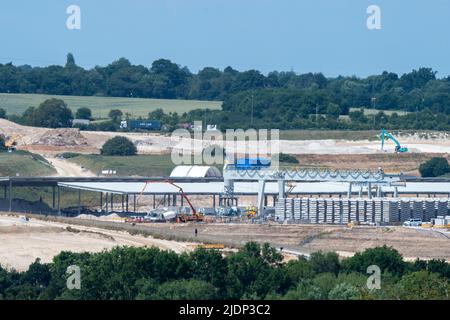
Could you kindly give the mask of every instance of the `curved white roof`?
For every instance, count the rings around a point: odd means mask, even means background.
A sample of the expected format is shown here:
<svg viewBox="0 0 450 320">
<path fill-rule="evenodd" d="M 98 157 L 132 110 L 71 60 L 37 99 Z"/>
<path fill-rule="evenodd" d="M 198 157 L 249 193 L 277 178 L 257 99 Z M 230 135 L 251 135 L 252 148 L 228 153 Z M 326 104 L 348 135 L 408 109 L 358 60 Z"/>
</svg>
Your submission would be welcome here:
<svg viewBox="0 0 450 320">
<path fill-rule="evenodd" d="M 195 178 L 216 177 L 223 177 L 219 169 L 215 167 L 211 166 L 178 166 L 173 169 L 169 177 L 176 178 Z"/>
</svg>

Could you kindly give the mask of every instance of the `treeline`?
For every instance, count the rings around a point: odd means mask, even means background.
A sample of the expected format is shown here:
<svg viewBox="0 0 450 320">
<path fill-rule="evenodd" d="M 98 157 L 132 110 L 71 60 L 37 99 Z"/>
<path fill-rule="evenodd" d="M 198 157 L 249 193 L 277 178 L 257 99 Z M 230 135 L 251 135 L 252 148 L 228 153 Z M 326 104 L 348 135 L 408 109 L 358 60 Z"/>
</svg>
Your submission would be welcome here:
<svg viewBox="0 0 450 320">
<path fill-rule="evenodd" d="M 36 93 L 60 95 L 105 96 L 175 99 L 227 100 L 229 95 L 250 90 L 267 89 L 270 96 L 274 89 L 283 89 L 282 93 L 289 96 L 302 114 L 314 113 L 317 105 L 321 112 L 331 103 L 338 104 L 341 114 L 347 114 L 350 107 L 373 107 L 384 110 L 397 110 L 414 111 L 427 108 L 437 112 L 450 113 L 450 77 L 436 79 L 436 72 L 428 68 L 423 68 L 401 75 L 387 72 L 365 78 L 345 77 L 328 78 L 320 73 L 297 74 L 293 72 L 270 72 L 267 76 L 254 69 L 242 72 L 229 67 L 223 70 L 207 67 L 195 74 L 171 61 L 164 59 L 154 61 L 149 68 L 141 65 L 132 65 L 127 59 L 122 58 L 104 67 L 98 66 L 88 70 L 76 65 L 73 55 L 68 54 L 65 66 L 32 67 L 27 65 L 17 66 L 10 64 L 0 64 L 0 92 L 19 93 Z"/>
<path fill-rule="evenodd" d="M 132 65 L 127 59 L 122 58 L 104 67 L 99 66 L 87 70 L 76 65 L 73 55 L 69 54 L 65 66 L 34 67 L 28 66 L 15 66 L 11 64 L 0 64 L 0 92 L 19 93 L 40 93 L 60 95 L 105 96 L 174 99 L 224 100 L 223 110 L 213 111 L 195 110 L 187 114 L 174 114 L 170 122 L 200 120 L 216 123 L 223 128 L 234 128 L 257 127 L 288 129 L 378 129 L 384 126 L 390 129 L 425 129 L 450 130 L 450 77 L 438 79 L 434 70 L 425 67 L 402 75 L 388 72 L 363 78 L 344 76 L 329 78 L 320 73 L 297 74 L 293 72 L 273 72 L 265 75 L 256 70 L 238 71 L 228 66 L 223 70 L 207 67 L 195 73 L 168 60 L 162 59 L 153 62 L 150 67 L 139 65 Z M 406 115 L 378 113 L 370 116 L 356 112 L 353 108 L 404 111 L 412 113 Z"/>
<path fill-rule="evenodd" d="M 206 300 L 211 299 L 308 299 L 315 300 L 340 299 L 449 299 L 449 288 L 450 266 L 444 260 L 405 262 L 396 250 L 386 247 L 368 249 L 352 257 L 340 261 L 335 253 L 313 253 L 308 261 L 305 257 L 282 264 L 282 256 L 273 248 L 266 244 L 247 243 L 240 251 L 223 256 L 220 252 L 201 249 L 190 253 L 178 254 L 153 248 L 135 248 L 123 247 L 100 253 L 81 253 L 61 252 L 49 265 L 36 260 L 26 272 L 9 271 L 0 267 L 0 299 L 104 299 L 149 299 L 153 300 L 172 299 Z M 81 273 L 81 289 L 69 290 L 66 283 L 70 274 L 66 273 L 69 266 L 79 266 Z M 377 265 L 382 272 L 379 289 L 368 289 L 368 266 Z M 377 281 L 369 281 L 376 286 Z"/>
</svg>

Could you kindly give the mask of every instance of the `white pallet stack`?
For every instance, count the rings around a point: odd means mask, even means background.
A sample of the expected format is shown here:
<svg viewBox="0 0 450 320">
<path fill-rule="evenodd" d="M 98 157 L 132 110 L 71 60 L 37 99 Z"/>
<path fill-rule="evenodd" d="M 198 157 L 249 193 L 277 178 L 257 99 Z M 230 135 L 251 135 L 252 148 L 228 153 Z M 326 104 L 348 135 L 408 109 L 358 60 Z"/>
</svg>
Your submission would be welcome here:
<svg viewBox="0 0 450 320">
<path fill-rule="evenodd" d="M 319 211 L 319 204 L 317 199 L 315 199 L 311 198 L 309 202 L 309 219 L 311 223 L 319 223 L 319 219 L 318 215 Z"/>
<path fill-rule="evenodd" d="M 424 216 L 424 204 L 423 200 L 417 199 L 413 199 L 412 202 L 412 218 L 416 219 L 420 219 L 422 220 Z"/>
<path fill-rule="evenodd" d="M 334 222 L 334 200 L 332 199 L 327 199 L 326 202 L 326 213 L 325 220 L 327 224 L 333 224 Z"/>
<path fill-rule="evenodd" d="M 275 216 L 276 220 L 285 220 L 286 216 L 286 205 L 285 207 L 286 202 L 284 198 L 277 200 L 275 206 Z"/>
<path fill-rule="evenodd" d="M 348 222 L 344 222 L 343 212 L 342 207 L 343 209 L 343 200 L 341 199 L 334 199 L 333 203 L 334 213 L 334 224 L 346 223 Z M 341 219 L 341 215 L 342 217 L 342 222 Z"/>
<path fill-rule="evenodd" d="M 375 222 L 374 203 L 374 201 L 373 199 L 370 199 L 366 200 L 366 222 L 373 223 Z"/>
<path fill-rule="evenodd" d="M 302 198 L 301 213 L 302 220 L 310 221 L 310 203 L 309 198 L 304 198 L 303 200 Z"/>
<path fill-rule="evenodd" d="M 318 199 L 318 223 L 322 224 L 325 223 L 326 205 L 326 203 L 324 199 Z"/>
<path fill-rule="evenodd" d="M 374 217 L 375 223 L 378 223 L 383 222 L 383 199 L 378 198 L 373 201 Z"/>
<path fill-rule="evenodd" d="M 302 220 L 302 202 L 305 201 L 301 198 L 295 198 L 294 201 L 294 206 L 293 204 L 294 212 L 294 219 L 297 220 Z"/>
<path fill-rule="evenodd" d="M 388 203 L 388 208 L 387 213 L 388 221 L 386 222 L 399 222 L 399 202 L 396 200 L 390 200 L 386 203 Z"/>
<path fill-rule="evenodd" d="M 434 200 L 430 200 L 426 199 L 424 203 L 424 217 L 423 221 L 430 221 L 436 217 L 436 211 L 435 202 Z"/>
<path fill-rule="evenodd" d="M 437 213 L 438 216 L 444 216 L 448 215 L 448 200 L 444 199 L 436 201 L 436 205 Z"/>
<path fill-rule="evenodd" d="M 400 202 L 400 218 L 399 216 L 400 222 L 403 222 L 409 220 L 411 217 L 411 202 L 407 199 L 402 199 Z"/>
<path fill-rule="evenodd" d="M 294 220 L 293 200 L 292 198 L 286 198 L 285 201 L 286 214 L 285 217 L 286 220 Z"/>
<path fill-rule="evenodd" d="M 365 199 L 358 199 L 358 212 L 359 222 L 365 222 L 366 220 L 366 203 Z"/>
<path fill-rule="evenodd" d="M 352 199 L 351 199 L 350 202 L 350 222 L 357 221 L 359 221 L 358 202 L 359 201 Z"/>
<path fill-rule="evenodd" d="M 343 223 L 348 223 L 351 221 L 350 212 L 351 206 L 350 201 L 349 199 L 346 199 L 342 200 L 342 211 Z"/>
</svg>

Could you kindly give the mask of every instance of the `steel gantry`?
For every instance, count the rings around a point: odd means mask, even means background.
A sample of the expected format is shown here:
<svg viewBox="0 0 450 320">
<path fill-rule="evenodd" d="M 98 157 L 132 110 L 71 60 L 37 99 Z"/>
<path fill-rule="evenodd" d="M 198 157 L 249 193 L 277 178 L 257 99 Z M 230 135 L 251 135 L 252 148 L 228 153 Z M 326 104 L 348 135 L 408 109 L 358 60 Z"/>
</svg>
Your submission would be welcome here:
<svg viewBox="0 0 450 320">
<path fill-rule="evenodd" d="M 264 206 L 264 200 L 265 186 L 267 182 L 278 182 L 278 197 L 283 199 L 286 195 L 286 182 L 337 182 L 349 184 L 348 193 L 349 199 L 352 194 L 352 186 L 359 186 L 359 196 L 363 195 L 362 194 L 365 187 L 370 198 L 375 187 L 377 196 L 382 197 L 382 186 L 400 186 L 404 184 L 404 180 L 402 175 L 385 174 L 382 168 L 376 171 L 346 170 L 299 169 L 286 169 L 276 170 L 268 168 L 254 169 L 247 170 L 237 169 L 233 166 L 228 165 L 224 167 L 224 197 L 229 198 L 234 198 L 234 182 L 239 181 L 258 181 L 258 212 L 263 212 Z"/>
</svg>

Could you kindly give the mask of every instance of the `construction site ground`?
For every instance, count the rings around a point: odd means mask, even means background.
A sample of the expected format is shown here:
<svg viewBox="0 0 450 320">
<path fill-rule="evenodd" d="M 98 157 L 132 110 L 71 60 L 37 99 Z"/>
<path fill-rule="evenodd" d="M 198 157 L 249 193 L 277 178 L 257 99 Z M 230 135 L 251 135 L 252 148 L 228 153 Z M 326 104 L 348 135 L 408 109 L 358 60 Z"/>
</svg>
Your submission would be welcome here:
<svg viewBox="0 0 450 320">
<path fill-rule="evenodd" d="M 237 248 L 249 241 L 267 242 L 278 248 L 282 247 L 292 257 L 292 253 L 305 254 L 320 251 L 335 251 L 342 257 L 352 256 L 356 252 L 372 247 L 387 245 L 397 249 L 407 260 L 422 259 L 444 259 L 450 262 L 450 233 L 446 231 L 400 227 L 382 227 L 360 226 L 350 228 L 346 226 L 316 225 L 245 224 L 238 223 L 180 224 L 165 223 L 157 224 L 131 224 L 115 221 L 57 217 L 31 216 L 30 221 L 25 222 L 23 218 L 1 214 L 0 219 L 0 264 L 5 267 L 23 270 L 38 257 L 47 263 L 61 251 L 88 252 L 96 252 L 110 249 L 116 246 L 153 246 L 177 252 L 192 251 L 195 242 L 223 244 L 230 248 Z M 199 236 L 195 237 L 195 228 Z"/>
<path fill-rule="evenodd" d="M 31 218 L 29 222 L 18 216 L 12 215 L 0 214 L 0 265 L 5 268 L 13 268 L 19 271 L 27 270 L 29 265 L 39 257 L 43 263 L 51 262 L 54 256 L 58 255 L 61 251 L 84 252 L 98 252 L 110 249 L 117 246 L 157 247 L 165 250 L 169 249 L 179 253 L 186 251 L 192 250 L 193 247 L 187 242 L 179 242 L 136 235 L 132 235 L 127 232 L 110 230 L 100 228 L 91 226 L 73 225 L 67 223 L 46 221 Z"/>
<path fill-rule="evenodd" d="M 103 144 L 109 139 L 115 136 L 126 136 L 136 144 L 140 154 L 160 154 L 169 153 L 174 148 L 181 148 L 195 152 L 199 152 L 209 144 L 225 144 L 221 140 L 198 143 L 193 143 L 193 139 L 173 139 L 169 133 L 165 134 L 146 132 L 129 133 L 125 132 L 103 132 L 81 131 L 77 129 L 52 129 L 23 126 L 0 118 L 0 134 L 17 137 L 18 147 L 38 153 L 78 152 L 85 153 L 98 153 Z M 361 154 L 380 154 L 380 142 L 375 133 L 372 139 L 361 140 L 345 139 L 332 139 L 334 133 L 329 130 L 329 139 L 310 140 L 297 139 L 280 140 L 280 149 L 283 153 L 300 155 L 307 154 L 342 154 L 346 155 Z M 444 132 L 421 132 L 413 134 L 409 133 L 397 137 L 413 153 L 450 153 L 450 143 L 449 134 Z M 386 153 L 392 153 L 395 147 L 391 142 L 386 145 Z M 244 149 L 244 144 L 236 149 Z"/>
<path fill-rule="evenodd" d="M 300 162 L 300 166 L 307 166 L 347 169 L 376 169 L 381 166 L 386 172 L 401 172 L 411 174 L 418 174 L 417 170 L 420 164 L 434 156 L 440 155 L 447 157 L 450 152 L 450 141 L 448 133 L 432 132 L 410 133 L 399 137 L 402 143 L 409 148 L 410 152 L 402 154 L 395 154 L 393 143 L 388 143 L 385 152 L 380 151 L 380 142 L 374 133 L 374 139 L 353 140 L 335 139 L 305 140 L 298 139 L 280 140 L 280 149 L 283 153 L 296 155 Z M 117 135 L 129 137 L 137 146 L 139 154 L 146 155 L 169 155 L 174 148 L 181 148 L 195 152 L 201 152 L 202 148 L 213 142 L 194 143 L 192 139 L 185 139 L 180 142 L 174 141 L 169 134 L 150 133 L 98 132 L 79 131 L 78 129 L 52 129 L 23 126 L 0 118 L 0 134 L 17 137 L 18 149 L 30 151 L 41 155 L 51 162 L 60 176 L 84 176 L 95 175 L 99 173 L 89 168 L 82 168 L 68 160 L 57 160 L 56 155 L 66 152 L 72 152 L 86 154 L 98 154 L 103 144 L 109 139 Z M 245 150 L 245 143 L 236 148 Z M 214 144 L 224 143 L 219 141 Z"/>
</svg>

